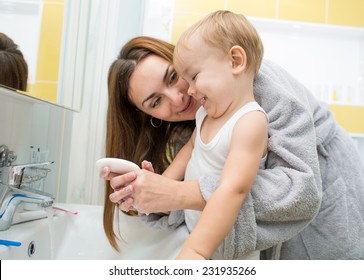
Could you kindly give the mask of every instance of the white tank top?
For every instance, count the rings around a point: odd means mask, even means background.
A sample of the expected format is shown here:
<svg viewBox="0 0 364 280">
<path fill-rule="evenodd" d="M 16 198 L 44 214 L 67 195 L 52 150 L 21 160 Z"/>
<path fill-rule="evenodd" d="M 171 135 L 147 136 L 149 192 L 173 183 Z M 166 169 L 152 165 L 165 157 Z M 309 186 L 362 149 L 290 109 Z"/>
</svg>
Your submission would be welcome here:
<svg viewBox="0 0 364 280">
<path fill-rule="evenodd" d="M 185 180 L 198 180 L 202 175 L 209 174 L 214 174 L 220 176 L 229 152 L 230 145 L 233 129 L 237 121 L 245 114 L 252 111 L 262 111 L 266 116 L 268 122 L 268 118 L 265 112 L 259 105 L 257 102 L 249 102 L 232 115 L 209 143 L 203 143 L 200 136 L 201 126 L 206 115 L 206 110 L 202 107 L 196 112 L 196 135 L 193 152 L 190 160 L 187 166 L 185 176 Z M 188 230 L 191 232 L 197 223 L 201 215 L 201 211 L 189 210 L 185 210 L 185 219 Z M 221 244 L 212 259 L 220 259 L 222 256 L 222 252 L 223 244 Z M 254 259 L 259 258 L 259 251 L 254 254 L 249 254 L 246 259 Z M 264 168 L 266 156 L 260 161 L 260 168 Z"/>
</svg>

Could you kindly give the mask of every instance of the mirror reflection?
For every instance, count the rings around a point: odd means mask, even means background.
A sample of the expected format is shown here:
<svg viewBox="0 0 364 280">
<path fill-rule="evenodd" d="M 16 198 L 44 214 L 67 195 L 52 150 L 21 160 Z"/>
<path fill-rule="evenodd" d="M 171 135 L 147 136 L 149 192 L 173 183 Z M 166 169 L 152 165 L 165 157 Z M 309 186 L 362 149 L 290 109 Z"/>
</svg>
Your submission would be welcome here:
<svg viewBox="0 0 364 280">
<path fill-rule="evenodd" d="M 65 74 L 63 70 L 66 64 L 71 63 L 77 66 L 77 62 L 73 50 L 77 48 L 79 41 L 72 41 L 66 45 L 64 42 L 69 41 L 71 35 L 67 35 L 66 29 L 73 28 L 76 33 L 82 17 L 75 17 L 71 20 L 71 15 L 77 14 L 81 7 L 83 1 L 54 0 L 50 1 L 46 0 L 0 0 L 0 32 L 9 37 L 18 46 L 18 50 L 23 54 L 28 68 L 28 74 L 26 86 L 21 88 L 6 84 L 5 80 L 0 80 L 0 84 L 24 91 L 30 96 L 44 100 L 75 110 L 79 110 L 81 105 L 81 90 L 71 90 L 63 88 L 61 85 L 65 80 Z M 6 66 L 1 62 L 1 69 Z M 80 56 L 77 60 L 83 60 Z M 72 59 L 68 58 L 72 55 Z"/>
<path fill-rule="evenodd" d="M 28 67 L 27 63 L 24 58 L 23 53 L 19 49 L 12 39 L 5 34 L 0 32 L 0 84 L 16 89 L 23 91 L 25 91 L 27 86 L 28 74 Z"/>
</svg>

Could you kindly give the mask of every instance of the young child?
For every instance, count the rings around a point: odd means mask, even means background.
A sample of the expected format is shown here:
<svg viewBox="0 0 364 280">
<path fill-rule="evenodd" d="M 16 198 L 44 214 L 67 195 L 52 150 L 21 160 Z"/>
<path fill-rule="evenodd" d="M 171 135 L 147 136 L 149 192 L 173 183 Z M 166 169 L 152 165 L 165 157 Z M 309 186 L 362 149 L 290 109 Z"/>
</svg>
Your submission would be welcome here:
<svg viewBox="0 0 364 280">
<path fill-rule="evenodd" d="M 255 102 L 253 92 L 253 80 L 260 67 L 263 54 L 263 47 L 260 38 L 255 29 L 244 16 L 227 11 L 218 11 L 209 15 L 195 24 L 183 33 L 176 46 L 174 53 L 174 65 L 179 75 L 189 83 L 188 93 L 201 102 L 202 106 L 196 113 L 196 128 L 187 144 L 183 147 L 167 170 L 163 174 L 168 177 L 175 179 L 196 180 L 203 174 L 221 174 L 221 180 L 218 187 L 207 203 L 203 211 L 185 210 L 186 225 L 191 233 L 184 245 L 177 259 L 216 259 L 221 258 L 223 247 L 223 241 L 230 231 L 234 224 L 242 204 L 249 193 L 259 168 L 263 168 L 267 153 L 268 133 L 268 121 L 264 110 Z M 259 259 L 259 252 L 253 252 L 245 257 Z"/>
</svg>

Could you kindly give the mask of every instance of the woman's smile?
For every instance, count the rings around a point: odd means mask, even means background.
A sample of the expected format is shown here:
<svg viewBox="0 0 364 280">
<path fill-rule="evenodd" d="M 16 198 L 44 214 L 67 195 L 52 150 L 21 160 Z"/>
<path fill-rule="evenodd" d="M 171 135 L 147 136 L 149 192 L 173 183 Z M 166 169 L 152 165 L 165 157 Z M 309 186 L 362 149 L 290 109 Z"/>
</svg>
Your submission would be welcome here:
<svg viewBox="0 0 364 280">
<path fill-rule="evenodd" d="M 193 109 L 193 103 L 195 102 L 193 98 L 189 96 L 189 98 L 188 98 L 186 106 L 180 111 L 179 110 L 180 115 L 182 113 L 188 112 L 192 107 Z"/>
</svg>

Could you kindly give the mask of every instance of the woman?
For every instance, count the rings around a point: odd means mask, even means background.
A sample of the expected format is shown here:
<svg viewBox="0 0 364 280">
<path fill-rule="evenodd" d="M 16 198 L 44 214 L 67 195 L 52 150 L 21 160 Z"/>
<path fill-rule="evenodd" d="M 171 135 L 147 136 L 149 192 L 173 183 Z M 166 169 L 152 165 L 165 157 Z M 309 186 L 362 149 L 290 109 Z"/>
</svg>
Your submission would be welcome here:
<svg viewBox="0 0 364 280">
<path fill-rule="evenodd" d="M 227 238 L 224 254 L 225 258 L 237 258 L 252 249 L 263 251 L 261 258 L 286 259 L 364 259 L 364 170 L 350 137 L 340 128 L 325 105 L 319 104 L 305 88 L 280 67 L 265 60 L 254 82 L 254 95 L 260 106 L 267 112 L 269 119 L 269 152 L 265 170 L 260 170 L 249 195 L 242 207 L 233 231 Z M 200 105 L 187 95 L 187 84 L 176 75 L 172 63 L 173 46 L 165 42 L 145 37 L 138 37 L 128 42 L 121 51 L 118 58 L 110 67 L 108 83 L 109 89 L 109 106 L 107 120 L 107 132 L 106 155 L 110 157 L 119 157 L 139 163 L 145 159 L 152 162 L 156 173 L 161 173 L 184 141 L 188 138 L 194 126 L 194 114 Z M 181 209 L 202 210 L 218 183 L 219 178 L 207 175 L 202 176 L 198 181 L 177 182 L 153 173 L 149 163 L 145 162 L 141 165 L 147 169 L 118 176 L 110 174 L 111 181 L 106 186 L 104 226 L 108 238 L 113 247 L 117 248 L 112 221 L 118 202 L 121 210 L 129 210 L 132 205 L 143 213 L 155 213 L 172 211 L 169 215 L 153 214 L 143 217 L 151 227 L 175 228 L 184 222 L 184 218 Z"/>
</svg>

